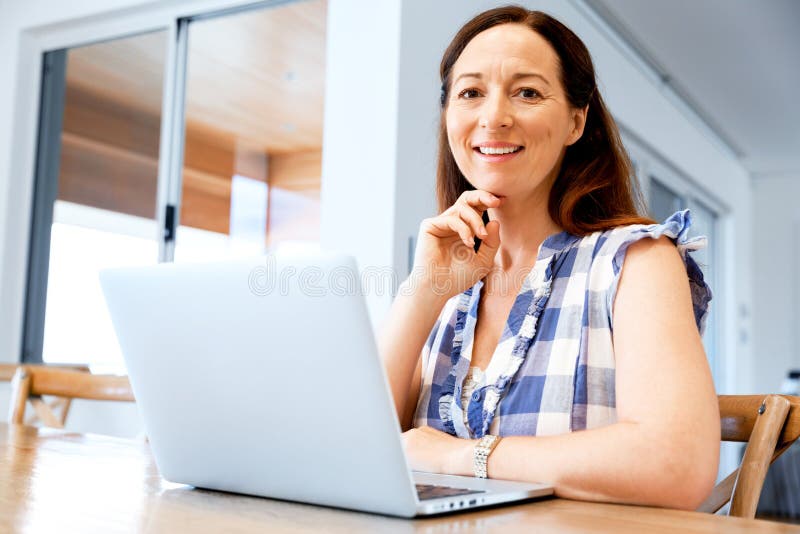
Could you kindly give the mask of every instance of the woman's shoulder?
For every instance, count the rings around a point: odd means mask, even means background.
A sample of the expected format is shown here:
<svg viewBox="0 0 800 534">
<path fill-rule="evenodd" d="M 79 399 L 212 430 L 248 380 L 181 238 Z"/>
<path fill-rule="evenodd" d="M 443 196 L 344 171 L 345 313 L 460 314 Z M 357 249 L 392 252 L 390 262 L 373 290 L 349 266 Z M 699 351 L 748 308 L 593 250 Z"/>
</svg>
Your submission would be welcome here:
<svg viewBox="0 0 800 534">
<path fill-rule="evenodd" d="M 669 268 L 675 264 L 669 260 L 675 257 L 674 248 L 678 252 L 689 282 L 697 326 L 702 332 L 712 296 L 711 290 L 704 279 L 702 270 L 689 253 L 704 248 L 707 244 L 706 236 L 690 236 L 692 221 L 691 213 L 688 209 L 673 213 L 661 223 L 625 225 L 592 234 L 594 246 L 591 262 L 589 285 L 594 289 L 604 292 L 610 310 L 616 294 L 622 270 L 628 256 L 634 261 L 651 266 L 644 270 L 648 277 L 665 277 L 674 274 Z"/>
<path fill-rule="evenodd" d="M 699 236 L 689 237 L 690 229 L 692 225 L 692 217 L 690 211 L 686 209 L 672 214 L 661 223 L 645 224 L 636 224 L 619 226 L 592 234 L 595 245 L 595 256 L 608 256 L 617 261 L 624 259 L 624 254 L 627 248 L 632 244 L 647 238 L 657 242 L 666 243 L 664 237 L 673 243 L 683 258 L 690 252 L 704 248 L 707 244 L 706 236 Z"/>
</svg>

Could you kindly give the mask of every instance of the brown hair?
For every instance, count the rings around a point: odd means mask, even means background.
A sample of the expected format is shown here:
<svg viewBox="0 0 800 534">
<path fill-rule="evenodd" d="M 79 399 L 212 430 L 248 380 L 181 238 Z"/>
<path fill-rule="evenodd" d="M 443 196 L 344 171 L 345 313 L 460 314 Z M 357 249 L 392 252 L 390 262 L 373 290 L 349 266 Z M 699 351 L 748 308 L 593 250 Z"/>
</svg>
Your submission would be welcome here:
<svg viewBox="0 0 800 534">
<path fill-rule="evenodd" d="M 596 84 L 593 62 L 585 45 L 571 30 L 549 15 L 517 6 L 507 6 L 490 10 L 477 15 L 460 29 L 444 53 L 440 67 L 442 85 L 437 174 L 437 194 L 440 213 L 452 205 L 464 191 L 474 189 L 457 166 L 448 142 L 445 114 L 450 89 L 450 75 L 453 66 L 469 42 L 481 32 L 501 24 L 523 24 L 544 38 L 552 47 L 559 58 L 560 80 L 570 104 L 576 108 L 589 107 L 582 137 L 567 148 L 559 173 L 551 189 L 548 205 L 549 213 L 554 222 L 569 233 L 580 236 L 626 224 L 651 224 L 653 220 L 640 215 L 638 208 L 644 206 L 638 183 L 632 176 L 632 165 L 621 141 L 617 127 L 603 101 Z"/>
</svg>

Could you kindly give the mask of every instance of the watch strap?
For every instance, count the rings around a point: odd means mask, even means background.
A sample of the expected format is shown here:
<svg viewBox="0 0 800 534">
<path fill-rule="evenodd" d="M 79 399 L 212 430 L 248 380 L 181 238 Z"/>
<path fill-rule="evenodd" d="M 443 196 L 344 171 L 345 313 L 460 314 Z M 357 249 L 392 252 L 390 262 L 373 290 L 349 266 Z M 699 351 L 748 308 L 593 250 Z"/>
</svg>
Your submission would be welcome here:
<svg viewBox="0 0 800 534">
<path fill-rule="evenodd" d="M 487 466 L 488 458 L 501 439 L 497 436 L 487 434 L 480 439 L 474 448 L 473 463 L 474 475 L 479 478 L 487 478 Z"/>
</svg>

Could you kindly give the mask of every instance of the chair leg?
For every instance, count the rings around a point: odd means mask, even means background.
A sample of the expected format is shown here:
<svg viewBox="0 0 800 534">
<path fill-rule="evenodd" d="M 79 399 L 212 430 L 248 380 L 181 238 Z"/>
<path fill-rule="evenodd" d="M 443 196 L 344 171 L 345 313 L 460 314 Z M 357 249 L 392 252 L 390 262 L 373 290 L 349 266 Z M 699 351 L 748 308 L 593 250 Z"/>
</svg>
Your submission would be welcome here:
<svg viewBox="0 0 800 534">
<path fill-rule="evenodd" d="M 30 376 L 27 372 L 24 367 L 18 367 L 12 380 L 12 397 L 9 412 L 9 422 L 13 424 L 24 424 L 24 420 L 26 405 L 30 389 Z"/>
<path fill-rule="evenodd" d="M 768 395 L 765 400 L 755 424 L 742 461 L 742 465 L 733 490 L 729 515 L 751 519 L 755 517 L 758 502 L 767 471 L 775 453 L 776 446 L 783 426 L 789 412 L 790 402 L 786 399 L 777 395 Z"/>
<path fill-rule="evenodd" d="M 715 513 L 731 500 L 732 493 L 740 470 L 737 467 L 731 474 L 718 484 L 714 488 L 711 495 L 698 507 L 697 511 L 704 513 Z"/>
<path fill-rule="evenodd" d="M 47 404 L 42 398 L 37 396 L 38 397 L 31 397 L 29 400 L 42 424 L 49 427 L 56 428 L 63 428 L 63 425 L 58 417 L 53 412 Z"/>
<path fill-rule="evenodd" d="M 57 416 L 59 420 L 60 424 L 62 428 L 65 426 L 65 422 L 69 411 L 72 399 L 68 397 L 57 397 L 48 403 L 49 408 L 54 414 L 58 414 Z"/>
</svg>

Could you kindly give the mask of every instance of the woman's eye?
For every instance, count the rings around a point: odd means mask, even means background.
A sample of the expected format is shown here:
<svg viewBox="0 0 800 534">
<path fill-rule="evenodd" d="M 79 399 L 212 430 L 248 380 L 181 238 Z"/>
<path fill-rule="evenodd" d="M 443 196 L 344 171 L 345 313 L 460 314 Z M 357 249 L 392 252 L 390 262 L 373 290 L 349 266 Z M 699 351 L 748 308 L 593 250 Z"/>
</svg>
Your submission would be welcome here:
<svg viewBox="0 0 800 534">
<path fill-rule="evenodd" d="M 529 99 L 537 98 L 541 96 L 537 90 L 529 88 L 523 88 L 519 90 L 519 95 L 524 98 Z"/>
<path fill-rule="evenodd" d="M 477 90 L 473 89 L 464 89 L 466 90 L 462 90 L 459 94 L 459 98 L 471 99 L 480 96 L 479 92 Z"/>
</svg>

